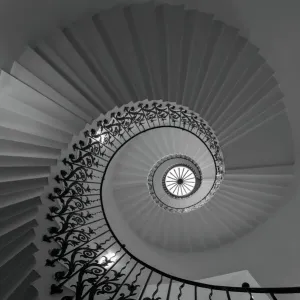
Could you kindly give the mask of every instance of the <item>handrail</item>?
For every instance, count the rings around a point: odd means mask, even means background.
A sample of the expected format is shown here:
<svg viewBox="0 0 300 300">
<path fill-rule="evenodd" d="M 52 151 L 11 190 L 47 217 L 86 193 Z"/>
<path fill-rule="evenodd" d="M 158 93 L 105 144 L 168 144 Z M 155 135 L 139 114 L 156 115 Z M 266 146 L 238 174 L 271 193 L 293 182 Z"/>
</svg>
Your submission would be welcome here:
<svg viewBox="0 0 300 300">
<path fill-rule="evenodd" d="M 60 203 L 60 207 L 52 206 L 47 218 L 61 224 L 60 228 L 53 227 L 49 228 L 50 235 L 44 235 L 44 242 L 56 241 L 60 245 L 60 249 L 52 249 L 49 254 L 56 259 L 47 259 L 46 266 L 53 266 L 59 261 L 69 268 L 68 272 L 55 272 L 55 278 L 60 283 L 51 285 L 51 294 L 61 293 L 63 285 L 77 275 L 76 292 L 76 299 L 83 299 L 89 294 L 89 299 L 93 299 L 94 295 L 100 291 L 100 287 L 107 273 L 111 272 L 116 263 L 111 257 L 107 257 L 106 251 L 117 244 L 118 249 L 114 256 L 119 252 L 118 262 L 127 256 L 129 260 L 124 263 L 120 272 L 122 276 L 126 275 L 126 280 L 120 285 L 115 283 L 120 274 L 116 272 L 114 280 L 109 280 L 104 284 L 115 287 L 115 297 L 133 270 L 128 273 L 123 273 L 132 260 L 136 262 L 134 268 L 138 265 L 142 266 L 134 281 L 131 285 L 135 284 L 144 269 L 150 270 L 150 277 L 153 272 L 161 275 L 161 280 L 157 287 L 157 293 L 163 277 L 169 278 L 171 282 L 176 281 L 186 285 L 195 287 L 195 296 L 198 288 L 220 291 L 225 291 L 228 299 L 230 299 L 230 292 L 237 292 L 253 294 L 258 293 L 269 294 L 276 300 L 275 294 L 285 294 L 300 293 L 300 286 L 290 287 L 265 288 L 222 286 L 196 282 L 171 275 L 149 265 L 132 254 L 120 241 L 112 229 L 106 215 L 102 196 L 103 182 L 110 164 L 117 153 L 124 145 L 139 134 L 149 130 L 164 127 L 173 127 L 188 131 L 196 136 L 195 132 L 190 131 L 191 126 L 203 126 L 203 130 L 199 127 L 196 131 L 207 130 L 204 123 L 193 114 L 180 106 L 172 107 L 176 116 L 173 121 L 169 113 L 169 124 L 159 122 L 151 127 L 150 123 L 161 114 L 161 116 L 166 116 L 166 112 L 170 113 L 170 105 L 163 105 L 153 101 L 150 106 L 139 103 L 138 107 L 124 108 L 125 114 L 114 113 L 110 121 L 105 120 L 97 123 L 101 131 L 93 129 L 84 133 L 88 142 L 81 141 L 73 146 L 74 152 L 78 153 L 77 157 L 72 153 L 62 161 L 71 171 L 62 170 L 55 178 L 58 183 L 64 186 L 63 190 L 58 187 L 54 188 L 54 193 L 49 195 L 49 200 Z M 94 177 L 101 179 L 100 188 L 90 188 L 90 184 L 95 184 Z M 104 238 L 95 248 L 91 248 L 89 243 L 100 238 Z M 140 130 L 133 134 L 130 128 L 132 122 Z M 222 165 L 222 157 L 217 149 L 216 151 L 219 162 L 218 166 Z M 99 199 L 92 201 L 90 195 L 100 195 Z M 213 141 L 215 137 L 212 132 L 207 132 Z M 141 123 L 142 119 L 148 124 L 148 129 Z M 101 205 L 96 206 L 92 204 L 100 200 Z M 134 110 L 140 108 L 133 119 Z M 95 212 L 90 213 L 89 209 L 99 209 Z M 102 287 L 101 293 L 109 292 Z M 106 155 L 107 148 L 112 154 Z M 130 295 L 134 295 L 134 290 L 130 290 Z M 113 143 L 118 140 L 118 147 Z M 89 290 L 84 289 L 89 283 Z M 105 170 L 98 169 L 101 165 Z M 64 296 L 64 300 L 71 299 Z M 123 138 L 126 133 L 128 138 Z M 74 245 L 70 251 L 70 245 Z M 108 232 L 111 236 L 107 237 Z M 95 263 L 96 258 L 99 262 Z"/>
</svg>

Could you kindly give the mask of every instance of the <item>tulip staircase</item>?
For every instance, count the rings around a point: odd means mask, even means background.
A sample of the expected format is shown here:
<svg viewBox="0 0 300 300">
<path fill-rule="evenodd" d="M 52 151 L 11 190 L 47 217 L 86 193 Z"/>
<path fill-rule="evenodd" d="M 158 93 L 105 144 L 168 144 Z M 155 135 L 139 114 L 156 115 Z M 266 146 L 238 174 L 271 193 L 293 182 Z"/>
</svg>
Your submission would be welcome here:
<svg viewBox="0 0 300 300">
<path fill-rule="evenodd" d="M 256 47 L 239 34 L 238 30 L 214 19 L 213 15 L 187 9 L 183 6 L 160 5 L 151 2 L 126 6 L 117 6 L 58 30 L 42 41 L 27 48 L 8 73 L 2 71 L 0 79 L 0 165 L 0 195 L 0 299 L 90 299 L 128 300 L 193 299 L 286 299 L 287 295 L 300 297 L 300 287 L 260 288 L 210 285 L 186 279 L 180 274 L 170 274 L 163 265 L 154 267 L 128 239 L 129 234 L 151 249 L 185 254 L 209 251 L 234 242 L 260 226 L 285 204 L 289 188 L 294 178 L 292 140 L 282 92 L 271 68 Z"/>
</svg>

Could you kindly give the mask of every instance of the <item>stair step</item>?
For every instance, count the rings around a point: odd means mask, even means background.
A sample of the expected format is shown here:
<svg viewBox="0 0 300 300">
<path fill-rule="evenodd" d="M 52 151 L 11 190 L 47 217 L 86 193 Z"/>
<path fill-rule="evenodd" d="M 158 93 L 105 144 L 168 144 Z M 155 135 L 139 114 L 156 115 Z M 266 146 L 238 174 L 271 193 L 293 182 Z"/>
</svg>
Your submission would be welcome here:
<svg viewBox="0 0 300 300">
<path fill-rule="evenodd" d="M 68 99 L 72 99 L 73 102 L 74 100 L 76 105 L 83 110 L 85 114 L 90 115 L 94 118 L 98 116 L 99 112 L 94 106 L 90 104 L 86 98 L 82 95 L 62 76 L 54 69 L 49 64 L 44 58 L 39 55 L 42 53 L 38 53 L 28 47 L 27 49 L 19 59 L 18 61 L 20 65 L 21 65 L 37 77 L 54 89 L 63 96 Z M 29 63 L 33 60 L 37 62 L 34 64 Z"/>
<path fill-rule="evenodd" d="M 35 166 L 37 167 L 30 166 L 32 167 L 0 167 L 0 183 L 5 182 L 18 181 L 32 179 L 36 179 L 40 178 L 47 177 L 50 175 L 50 168 L 48 167 L 41 167 Z"/>
<path fill-rule="evenodd" d="M 0 208 L 4 208 L 12 205 L 20 203 L 23 201 L 30 200 L 36 198 L 38 199 L 41 194 L 42 194 L 43 190 L 44 189 L 32 189 L 34 190 L 29 190 L 25 192 L 20 192 L 12 193 L 5 195 L 0 195 Z"/>
<path fill-rule="evenodd" d="M 30 245 L 34 238 L 35 234 L 33 229 L 31 229 L 23 235 L 15 239 L 15 240 L 8 244 L 3 247 L 0 251 L 0 267 L 4 265 L 7 261 L 12 259 L 20 252 L 25 248 Z"/>
<path fill-rule="evenodd" d="M 33 220 L 34 220 L 38 210 L 37 207 L 36 207 L 26 211 L 25 211 L 6 220 L 1 220 L 0 225 L 1 225 L 0 230 L 0 236 L 2 236 L 10 232 L 27 223 Z"/>
<path fill-rule="evenodd" d="M 8 276 L 4 279 L 6 280 L 1 280 L 0 285 L 0 295 L 1 299 L 7 299 L 22 283 L 28 276 L 30 280 L 35 280 L 36 276 L 33 276 L 29 275 L 33 272 L 32 270 L 34 266 L 35 262 L 34 258 L 35 257 L 31 256 L 27 258 L 25 259 L 27 260 L 23 260 L 22 263 L 17 266 L 18 269 L 14 269 L 10 271 Z"/>
<path fill-rule="evenodd" d="M 33 144 L 13 141 L 1 139 L 1 143 L 0 154 L 2 156 L 6 155 L 10 156 L 23 157 L 21 156 L 28 157 L 33 157 L 42 158 L 57 159 L 60 153 L 60 149 L 58 149 L 42 146 L 38 146 Z"/>
<path fill-rule="evenodd" d="M 5 208 L 0 209 L 0 217 L 1 221 L 8 219 L 25 211 L 31 210 L 41 204 L 41 202 L 39 198 L 37 197 L 35 198 L 29 199 L 25 201 L 5 207 Z"/>
<path fill-rule="evenodd" d="M 65 98 L 55 90 L 45 83 L 39 78 L 37 77 L 17 62 L 14 62 L 11 70 L 11 74 L 16 78 L 28 86 L 37 91 L 37 92 L 56 104 L 58 106 L 62 108 L 73 115 L 78 120 L 77 122 L 83 125 L 87 122 L 91 122 L 91 116 L 86 114 L 69 100 Z M 52 104 L 46 103 L 49 105 L 54 105 Z"/>
<path fill-rule="evenodd" d="M 0 249 L 2 249 L 10 243 L 14 242 L 14 241 L 22 236 L 27 234 L 30 230 L 38 225 L 36 221 L 37 220 L 32 220 L 28 222 L 27 222 L 12 230 L 8 232 L 1 236 L 0 237 Z"/>
</svg>

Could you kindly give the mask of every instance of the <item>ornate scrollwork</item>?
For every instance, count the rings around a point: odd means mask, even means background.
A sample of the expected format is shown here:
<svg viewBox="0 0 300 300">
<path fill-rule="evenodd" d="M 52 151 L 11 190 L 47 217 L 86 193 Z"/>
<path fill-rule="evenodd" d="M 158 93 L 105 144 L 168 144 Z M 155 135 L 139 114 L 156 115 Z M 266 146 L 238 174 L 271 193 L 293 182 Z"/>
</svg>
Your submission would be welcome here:
<svg viewBox="0 0 300 300">
<path fill-rule="evenodd" d="M 58 246 L 49 250 L 50 257 L 46 262 L 46 266 L 53 267 L 58 263 L 65 266 L 67 270 L 55 272 L 54 277 L 56 283 L 51 286 L 51 294 L 62 293 L 64 284 L 70 283 L 70 287 L 76 294 L 76 300 L 88 299 L 92 300 L 96 295 L 105 294 L 114 295 L 108 299 L 125 300 L 134 300 L 136 296 L 140 278 L 142 273 L 147 267 L 141 267 L 134 280 L 130 282 L 130 274 L 137 264 L 135 258 L 131 257 L 111 231 L 102 206 L 101 189 L 106 171 L 113 156 L 121 146 L 131 140 L 137 134 L 160 127 L 173 127 L 188 131 L 199 137 L 210 150 L 215 159 L 218 177 L 215 183 L 215 189 L 220 182 L 225 171 L 223 158 L 218 141 L 210 127 L 198 116 L 184 107 L 160 101 L 147 102 L 141 102 L 135 105 L 124 107 L 118 111 L 111 113 L 109 118 L 99 120 L 96 127 L 83 131 L 84 139 L 72 144 L 73 151 L 61 160 L 66 168 L 54 177 L 58 185 L 48 197 L 54 204 L 50 207 L 46 219 L 57 223 L 48 229 L 48 233 L 42 237 L 45 242 L 55 241 Z M 159 300 L 158 289 L 162 281 L 162 276 L 156 290 L 152 296 L 151 300 Z M 126 262 L 118 263 L 126 252 L 130 257 Z M 124 267 L 118 270 L 113 270 L 117 263 Z M 113 247 L 119 244 L 120 248 L 117 252 Z M 64 296 L 62 300 L 73 299 L 69 296 Z M 134 268 L 128 267 L 135 261 Z M 123 255 L 119 258 L 121 251 L 125 251 Z M 107 252 L 112 250 L 113 256 Z"/>
<path fill-rule="evenodd" d="M 137 134 L 160 127 L 173 127 L 188 131 L 198 137 L 207 147 L 214 159 L 216 174 L 214 183 L 212 188 L 205 198 L 201 200 L 201 205 L 209 200 L 221 184 L 225 170 L 223 156 L 217 138 L 207 123 L 196 114 L 181 106 L 158 101 L 146 103 L 142 102 L 111 114 L 110 118 L 102 120 L 97 122 L 97 127 L 84 132 L 85 139 L 74 144 L 72 153 L 62 160 L 66 170 L 62 170 L 55 178 L 58 185 L 48 197 L 52 204 L 46 217 L 50 221 L 55 222 L 55 226 L 51 226 L 43 237 L 43 241 L 50 243 L 54 240 L 58 246 L 49 250 L 50 257 L 46 261 L 46 266 L 53 267 L 59 262 L 67 269 L 62 271 L 55 271 L 53 277 L 56 282 L 51 285 L 50 294 L 58 294 L 63 292 L 63 287 L 66 283 L 74 291 L 76 300 L 92 300 L 98 295 L 110 295 L 107 300 L 132 300 L 136 299 L 138 287 L 143 286 L 139 299 L 148 300 L 160 300 L 159 289 L 164 276 L 169 277 L 171 286 L 173 279 L 180 282 L 178 300 L 182 298 L 182 291 L 185 286 L 193 287 L 197 299 L 197 286 L 207 288 L 212 286 L 193 282 L 188 282 L 165 274 L 147 265 L 135 258 L 115 236 L 107 222 L 102 204 L 101 189 L 106 171 L 113 156 L 123 144 L 129 141 Z M 161 276 L 155 290 L 150 297 L 143 296 L 153 272 Z M 213 288 L 223 290 L 230 299 L 229 291 L 238 291 L 237 287 L 217 287 Z M 137 264 L 142 265 L 134 280 L 129 276 Z M 289 293 L 300 293 L 300 287 L 288 288 Z M 264 289 L 263 294 L 267 290 L 274 299 L 277 289 Z M 144 270 L 150 271 L 147 279 L 141 277 Z M 243 288 L 239 291 L 247 293 L 255 289 Z M 60 300 L 71 300 L 75 296 L 64 296 Z M 148 178 L 149 187 L 153 187 L 153 182 Z M 194 207 L 188 207 L 184 211 L 190 211 Z M 212 289 L 209 298 L 213 296 Z M 175 212 L 174 207 L 169 210 Z M 150 175 L 154 173 L 151 169 Z M 154 196 L 154 192 L 149 193 Z"/>
</svg>

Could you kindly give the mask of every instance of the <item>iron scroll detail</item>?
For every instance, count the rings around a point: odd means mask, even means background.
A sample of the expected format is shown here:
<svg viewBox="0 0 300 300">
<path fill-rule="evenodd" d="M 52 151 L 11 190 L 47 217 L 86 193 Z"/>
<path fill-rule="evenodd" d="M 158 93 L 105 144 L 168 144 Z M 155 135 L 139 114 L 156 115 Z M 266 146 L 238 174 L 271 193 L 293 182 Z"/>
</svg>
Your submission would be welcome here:
<svg viewBox="0 0 300 300">
<path fill-rule="evenodd" d="M 141 300 L 152 297 L 147 292 L 147 286 L 150 280 L 157 275 L 161 279 L 157 285 L 158 296 L 162 278 L 180 283 L 179 300 L 185 289 L 191 288 L 197 295 L 197 289 L 201 288 L 224 291 L 224 296 L 230 292 L 259 293 L 293 293 L 300 292 L 300 287 L 291 288 L 273 289 L 215 286 L 187 280 L 167 274 L 151 266 L 135 257 L 119 240 L 112 230 L 106 216 L 102 196 L 102 186 L 108 166 L 120 148 L 136 136 L 146 131 L 162 127 L 175 127 L 189 132 L 200 138 L 207 147 L 214 159 L 216 171 L 216 187 L 221 183 L 225 170 L 223 156 L 217 138 L 206 122 L 197 115 L 184 107 L 161 101 L 146 101 L 130 106 L 126 106 L 112 113 L 106 118 L 100 118 L 93 127 L 83 132 L 84 137 L 73 144 L 70 153 L 62 159 L 63 169 L 54 177 L 56 184 L 52 192 L 48 197 L 51 204 L 46 218 L 53 224 L 43 236 L 43 240 L 48 243 L 55 242 L 56 247 L 49 250 L 49 257 L 44 264 L 51 269 L 61 263 L 65 268 L 61 271 L 55 271 L 53 276 L 55 281 L 51 286 L 50 294 L 61 294 L 65 285 L 74 291 L 75 296 L 64 296 L 62 300 L 74 299 L 78 300 L 89 299 L 97 299 L 97 295 L 106 295 L 108 300 L 134 300 L 139 293 Z"/>
</svg>

